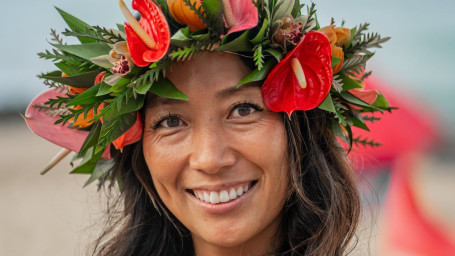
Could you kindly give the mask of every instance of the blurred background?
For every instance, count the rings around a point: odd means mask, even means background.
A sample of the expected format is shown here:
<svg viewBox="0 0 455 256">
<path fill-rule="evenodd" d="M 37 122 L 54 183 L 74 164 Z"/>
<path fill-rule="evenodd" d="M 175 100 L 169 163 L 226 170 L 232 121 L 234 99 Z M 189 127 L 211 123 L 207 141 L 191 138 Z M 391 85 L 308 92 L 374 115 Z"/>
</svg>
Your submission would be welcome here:
<svg viewBox="0 0 455 256">
<path fill-rule="evenodd" d="M 332 0 L 316 1 L 320 26 L 329 25 L 332 16 L 339 26 L 344 19 L 348 28 L 367 21 L 371 24 L 370 31 L 393 37 L 382 49 L 378 49 L 368 68 L 374 70 L 371 88 L 379 88 L 390 93 L 393 105 L 401 108 L 394 119 L 385 114 L 383 124 L 378 123 L 373 126 L 385 147 L 376 150 L 358 149 L 354 154 L 354 161 L 362 178 L 361 185 L 365 200 L 365 216 L 359 231 L 359 245 L 354 254 L 365 255 L 369 251 L 373 255 L 455 255 L 455 114 L 455 83 L 453 78 L 455 54 L 452 44 L 455 38 L 454 0 L 441 0 L 431 2 L 420 0 Z M 115 0 L 88 0 L 0 1 L 0 24 L 3 35 L 0 42 L 1 55 L 0 68 L 0 204 L 0 255 L 85 255 L 90 242 L 96 237 L 103 216 L 103 200 L 96 190 L 96 185 L 81 188 L 88 177 L 67 174 L 71 169 L 68 160 L 64 161 L 44 177 L 39 175 L 40 170 L 60 149 L 31 133 L 20 116 L 34 96 L 46 89 L 36 77 L 39 73 L 56 69 L 52 63 L 38 58 L 36 53 L 52 47 L 48 44 L 50 27 L 62 33 L 66 25 L 52 6 L 57 6 L 90 24 L 111 27 L 124 20 Z"/>
</svg>

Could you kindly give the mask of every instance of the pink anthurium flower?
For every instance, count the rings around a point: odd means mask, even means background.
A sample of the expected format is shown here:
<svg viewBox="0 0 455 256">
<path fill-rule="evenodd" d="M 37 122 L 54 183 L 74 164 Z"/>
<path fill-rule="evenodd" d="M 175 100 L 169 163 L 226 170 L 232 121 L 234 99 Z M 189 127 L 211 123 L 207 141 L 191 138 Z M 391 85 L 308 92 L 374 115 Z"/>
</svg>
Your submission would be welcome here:
<svg viewBox="0 0 455 256">
<path fill-rule="evenodd" d="M 280 61 L 268 75 L 262 87 L 262 95 L 264 102 L 269 109 L 276 112 L 285 112 L 290 116 L 294 110 L 309 110 L 315 108 L 322 103 L 329 93 L 332 84 L 333 74 L 331 66 L 331 46 L 326 36 L 320 32 L 311 31 L 306 34 L 301 42 Z"/>
<path fill-rule="evenodd" d="M 258 11 L 256 7 L 251 0 L 222 0 L 223 6 L 225 25 L 229 30 L 228 30 L 227 34 L 240 31 L 249 29 L 256 26 L 258 22 Z"/>
<path fill-rule="evenodd" d="M 168 24 L 164 15 L 158 6 L 153 1 L 147 0 L 133 0 L 132 5 L 133 9 L 137 10 L 141 14 L 141 18 L 138 22 L 126 6 L 123 0 L 119 0 L 120 7 L 127 21 L 125 24 L 125 30 L 127 38 L 127 42 L 130 55 L 132 59 L 137 66 L 144 67 L 162 58 L 166 53 L 170 45 L 170 32 Z"/>
<path fill-rule="evenodd" d="M 65 96 L 65 93 L 58 91 L 60 90 L 50 89 L 39 95 L 31 102 L 26 111 L 24 117 L 27 124 L 31 131 L 43 138 L 59 146 L 78 153 L 89 132 L 81 130 L 73 129 L 69 128 L 68 125 L 63 126 L 54 124 L 58 119 L 57 113 L 52 114 L 45 111 L 41 111 L 33 106 L 37 105 L 41 106 L 51 98 L 57 98 L 57 96 Z M 103 158 L 110 159 L 109 147 L 107 147 L 103 154 Z"/>
</svg>

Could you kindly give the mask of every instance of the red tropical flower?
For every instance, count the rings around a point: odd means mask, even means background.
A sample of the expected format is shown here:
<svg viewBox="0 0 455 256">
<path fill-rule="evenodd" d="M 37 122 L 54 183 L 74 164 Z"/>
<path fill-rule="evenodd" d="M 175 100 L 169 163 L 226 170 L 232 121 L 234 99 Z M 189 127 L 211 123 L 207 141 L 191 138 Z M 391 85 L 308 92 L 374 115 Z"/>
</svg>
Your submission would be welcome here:
<svg viewBox="0 0 455 256">
<path fill-rule="evenodd" d="M 322 32 L 311 31 L 306 34 L 301 42 L 280 61 L 268 75 L 262 87 L 262 95 L 264 102 L 269 109 L 275 112 L 285 112 L 290 116 L 294 110 L 309 110 L 315 108 L 322 103 L 329 93 L 332 84 L 333 74 L 331 66 L 331 46 L 328 39 Z"/>
<path fill-rule="evenodd" d="M 130 55 L 136 65 L 142 67 L 148 66 L 149 64 L 162 58 L 166 53 L 170 45 L 170 31 L 165 17 L 161 10 L 153 1 L 147 0 L 133 0 L 132 5 L 133 9 L 137 10 L 141 14 L 141 18 L 138 22 L 128 9 L 123 1 L 121 0 L 119 2 L 122 11 L 127 21 L 125 24 L 125 30 L 127 38 L 127 42 Z"/>
</svg>

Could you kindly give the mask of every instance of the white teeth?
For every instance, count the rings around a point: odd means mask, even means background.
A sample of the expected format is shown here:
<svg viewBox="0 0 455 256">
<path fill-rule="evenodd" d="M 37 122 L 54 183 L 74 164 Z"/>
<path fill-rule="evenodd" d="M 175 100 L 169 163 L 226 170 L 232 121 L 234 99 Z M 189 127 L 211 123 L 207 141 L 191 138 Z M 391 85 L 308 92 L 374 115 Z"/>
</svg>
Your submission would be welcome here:
<svg viewBox="0 0 455 256">
<path fill-rule="evenodd" d="M 215 204 L 228 202 L 237 198 L 241 196 L 245 193 L 251 188 L 251 184 L 249 184 L 245 186 L 244 187 L 240 186 L 236 188 L 232 188 L 229 190 L 222 190 L 218 192 L 212 191 L 193 191 L 194 196 L 200 200 L 208 203 Z"/>
<path fill-rule="evenodd" d="M 239 196 L 243 195 L 243 188 L 241 187 L 237 189 L 236 192 L 237 196 Z"/>
<path fill-rule="evenodd" d="M 222 190 L 219 195 L 220 202 L 228 202 L 229 200 L 229 195 L 227 191 L 226 190 Z"/>
<path fill-rule="evenodd" d="M 203 201 L 208 202 L 210 202 L 210 197 L 208 193 L 206 192 L 204 192 L 203 195 Z"/>
<path fill-rule="evenodd" d="M 212 191 L 210 194 L 210 203 L 215 204 L 219 203 L 220 202 L 218 193 Z"/>
<path fill-rule="evenodd" d="M 235 189 L 232 188 L 229 193 L 229 199 L 232 200 L 236 198 L 237 196 Z"/>
</svg>

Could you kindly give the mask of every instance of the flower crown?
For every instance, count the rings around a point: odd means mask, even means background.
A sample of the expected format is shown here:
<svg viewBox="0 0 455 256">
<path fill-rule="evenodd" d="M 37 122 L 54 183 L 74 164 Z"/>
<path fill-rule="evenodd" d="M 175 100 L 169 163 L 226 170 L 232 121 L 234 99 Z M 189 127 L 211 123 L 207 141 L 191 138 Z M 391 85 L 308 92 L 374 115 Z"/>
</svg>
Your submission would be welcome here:
<svg viewBox="0 0 455 256">
<path fill-rule="evenodd" d="M 353 138 L 351 126 L 369 130 L 362 115 L 366 112 L 390 111 L 391 107 L 380 91 L 364 91 L 364 80 L 372 73 L 365 71 L 366 63 L 375 54 L 369 50 L 380 46 L 390 38 L 383 38 L 377 33 L 366 33 L 369 24 L 363 24 L 351 29 L 335 26 L 333 19 L 329 26 L 321 28 L 316 17 L 315 3 L 308 6 L 299 4 L 297 0 L 133 0 L 132 6 L 141 16 L 137 18 L 133 15 L 123 1 L 119 0 L 120 9 L 125 16 L 126 22 L 115 29 L 92 26 L 57 8 L 69 28 L 61 34 L 70 37 L 76 37 L 81 44 L 67 45 L 55 31 L 51 30 L 53 50 L 37 54 L 42 58 L 52 60 L 59 70 L 39 75 L 50 89 L 33 100 L 26 112 L 25 118 L 30 128 L 37 134 L 66 149 L 44 172 L 51 168 L 61 157 L 71 151 L 78 152 L 76 158 L 83 159 L 72 172 L 91 174 L 87 184 L 97 179 L 111 178 L 109 172 L 113 164 L 110 158 L 110 143 L 118 150 L 141 139 L 142 135 L 142 120 L 138 112 L 144 104 L 145 94 L 149 92 L 164 97 L 187 100 L 186 96 L 175 87 L 166 77 L 165 70 L 171 63 L 185 61 L 201 51 L 231 52 L 250 58 L 256 67 L 238 82 L 238 86 L 252 82 L 263 81 L 261 92 L 264 102 L 269 109 L 276 112 L 286 112 L 289 116 L 296 110 L 303 111 L 318 108 L 327 111 L 333 132 L 350 146 L 354 143 L 375 146 L 377 142 Z"/>
</svg>

